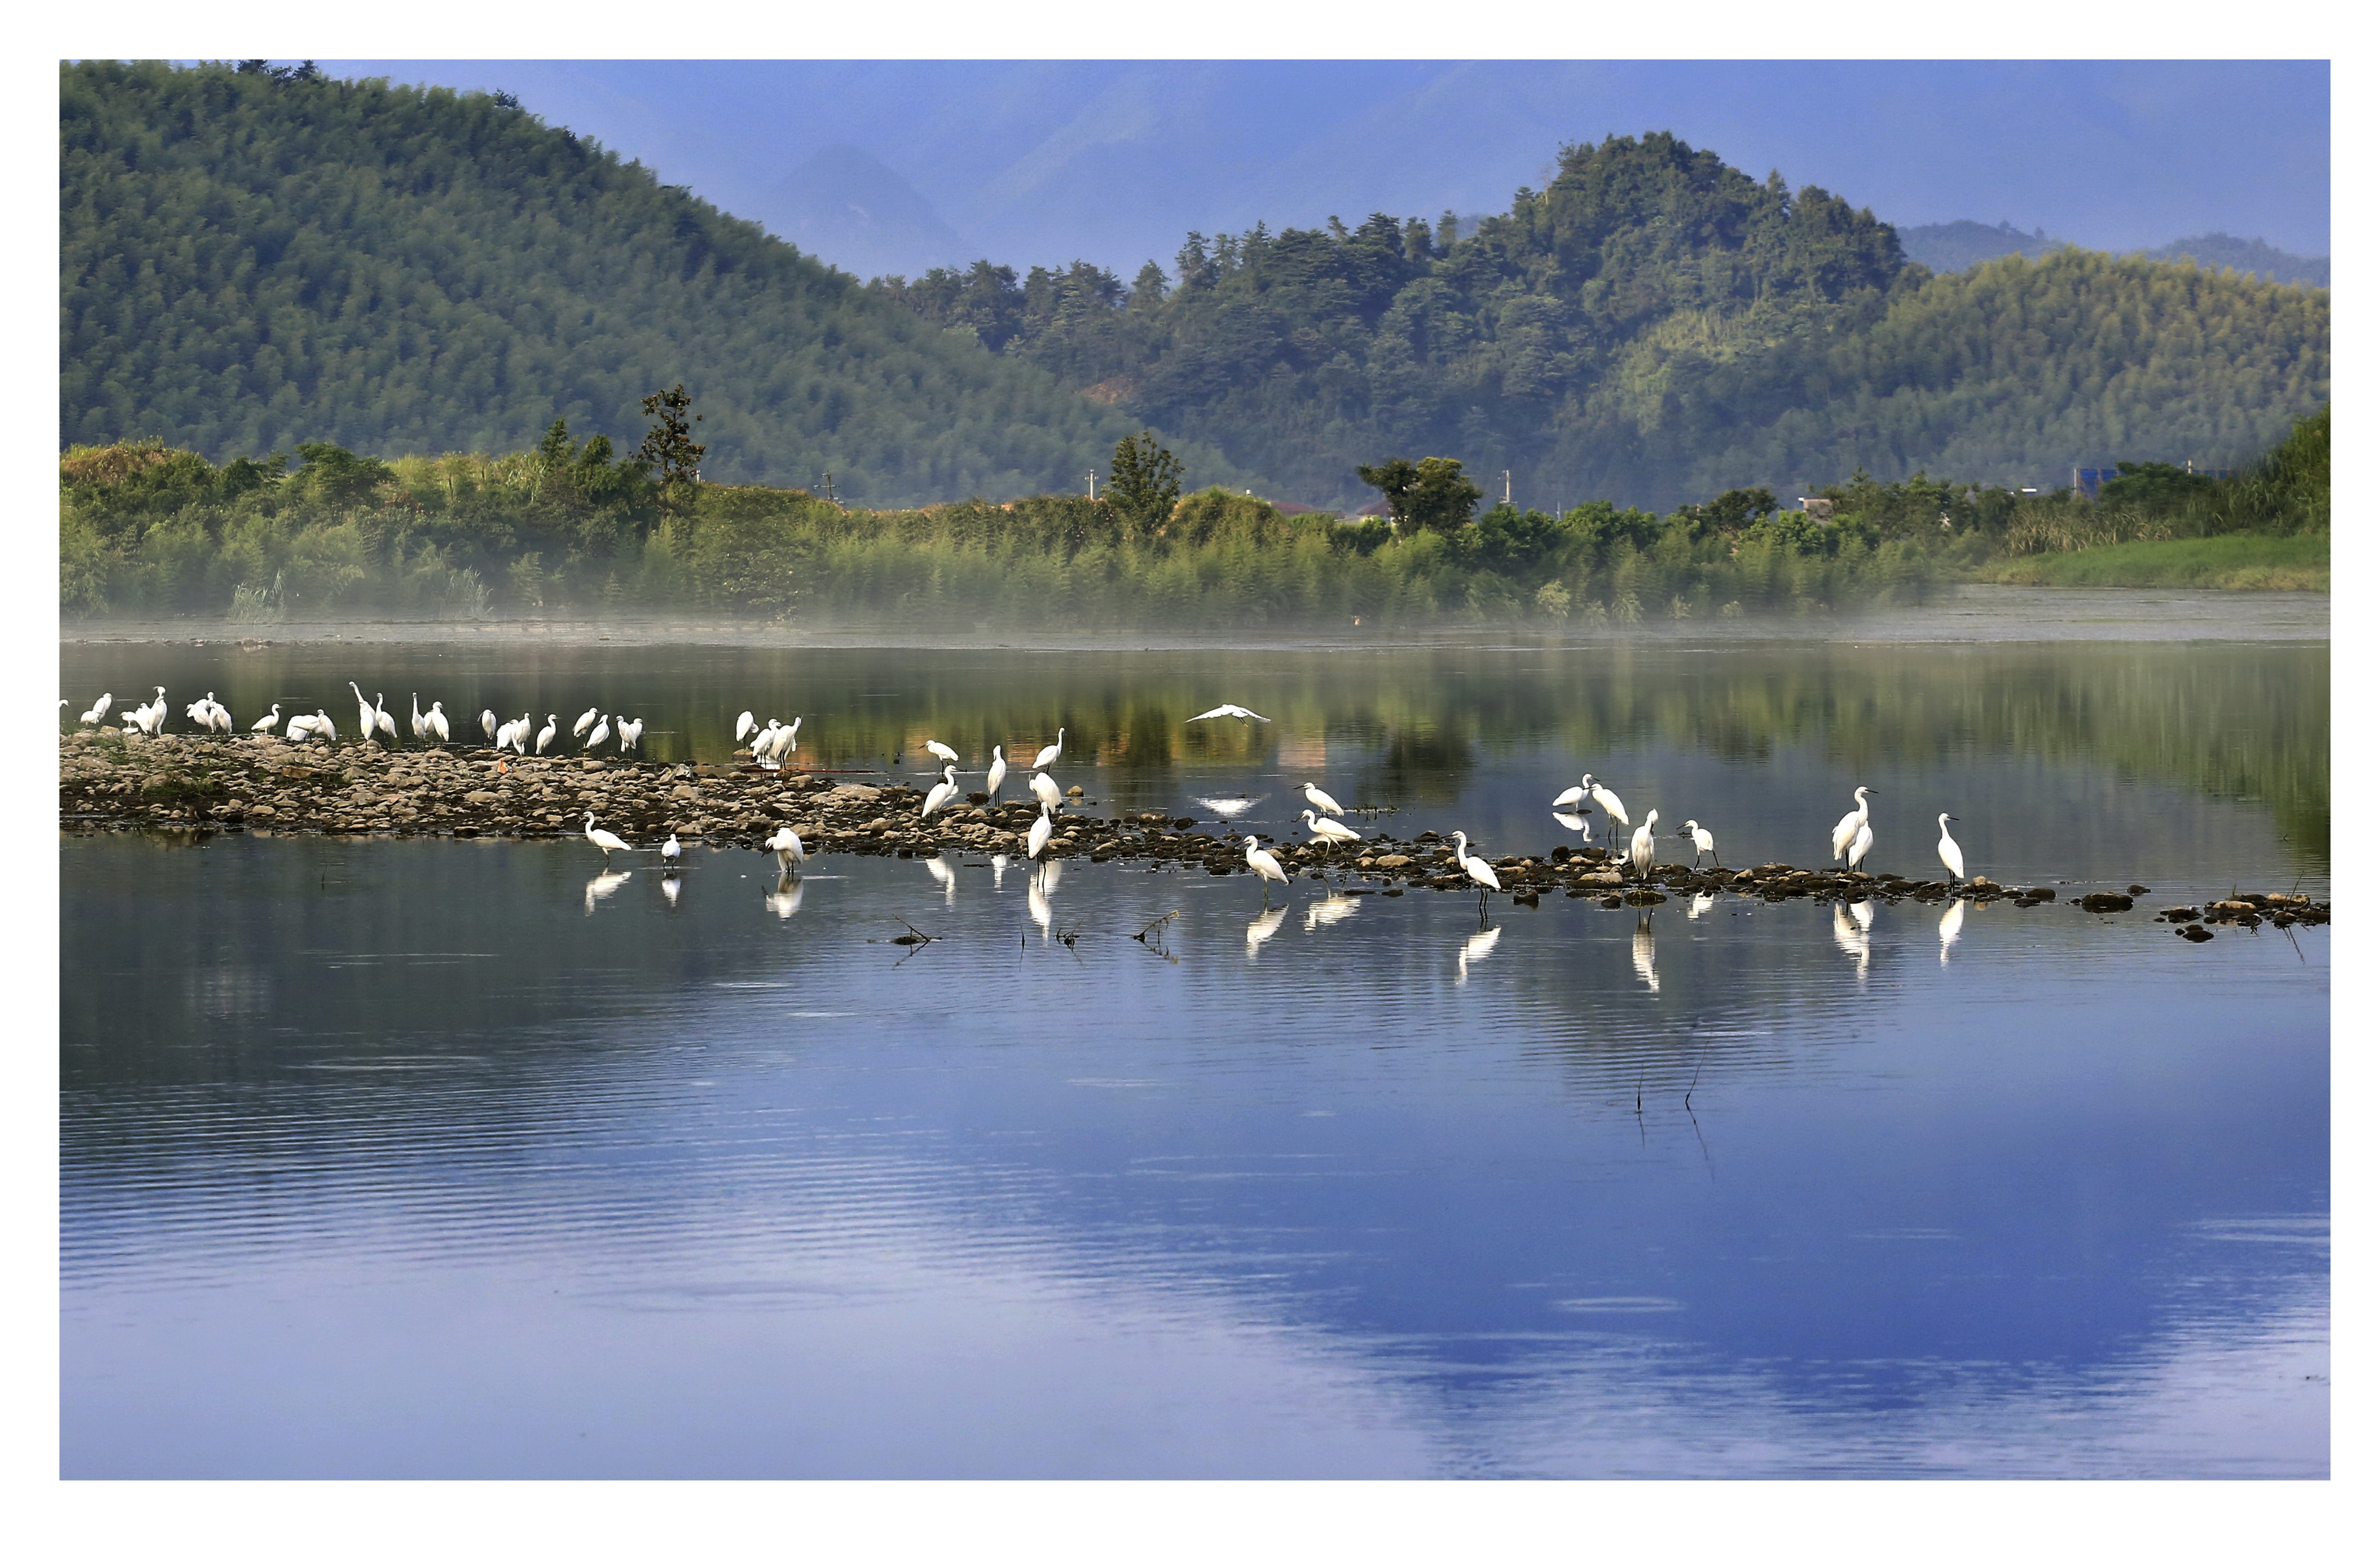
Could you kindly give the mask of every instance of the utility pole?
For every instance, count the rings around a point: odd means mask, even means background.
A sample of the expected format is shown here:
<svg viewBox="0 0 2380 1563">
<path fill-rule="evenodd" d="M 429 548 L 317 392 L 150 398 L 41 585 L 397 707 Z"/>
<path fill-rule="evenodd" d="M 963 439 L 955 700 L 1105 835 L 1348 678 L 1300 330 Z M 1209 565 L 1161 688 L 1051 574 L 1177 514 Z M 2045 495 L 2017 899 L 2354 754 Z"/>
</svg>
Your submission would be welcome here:
<svg viewBox="0 0 2380 1563">
<path fill-rule="evenodd" d="M 1096 481 L 1097 475 L 1095 468 L 1087 472 L 1087 481 L 1088 485 L 1087 497 L 1096 500 Z"/>
<path fill-rule="evenodd" d="M 1511 473 L 1509 468 L 1504 472 L 1504 487 L 1503 503 L 1508 507 L 1512 505 Z"/>
</svg>

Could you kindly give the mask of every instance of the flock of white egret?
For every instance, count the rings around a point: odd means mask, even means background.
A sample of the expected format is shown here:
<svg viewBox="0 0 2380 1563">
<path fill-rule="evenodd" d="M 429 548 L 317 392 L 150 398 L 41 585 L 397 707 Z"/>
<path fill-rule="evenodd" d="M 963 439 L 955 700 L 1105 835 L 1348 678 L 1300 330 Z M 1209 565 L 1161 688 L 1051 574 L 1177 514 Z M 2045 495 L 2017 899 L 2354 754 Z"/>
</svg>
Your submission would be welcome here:
<svg viewBox="0 0 2380 1563">
<path fill-rule="evenodd" d="M 531 712 L 501 724 L 492 710 L 483 710 L 479 718 L 482 732 L 491 747 L 542 755 L 552 750 L 558 732 L 559 716 L 549 713 L 542 729 L 536 727 Z M 252 733 L 270 736 L 278 728 L 290 742 L 336 744 L 340 739 L 339 727 L 324 708 L 282 716 L 282 702 L 274 702 L 268 712 L 249 726 Z M 612 717 L 592 706 L 576 720 L 571 737 L 588 753 L 616 737 L 618 753 L 638 751 L 645 725 L 642 718 Z M 368 701 L 355 681 L 348 681 L 357 707 L 356 742 L 397 747 L 397 717 L 386 709 L 384 692 Z M 448 716 L 437 699 L 424 712 L 417 691 L 412 697 L 408 728 L 416 744 L 437 746 L 454 741 Z M 168 709 L 164 686 L 156 686 L 153 700 L 118 713 L 122 723 L 152 738 L 165 730 Z M 229 736 L 234 731 L 233 714 L 209 692 L 185 709 L 188 720 L 198 730 Z M 114 707 L 114 695 L 107 691 L 78 717 L 82 726 L 101 727 Z"/>
<path fill-rule="evenodd" d="M 1552 800 L 1558 821 L 1584 833 L 1590 822 L 1579 807 L 1590 802 L 1603 812 L 1606 833 L 1633 823 L 1622 799 L 1590 774 L 1583 775 L 1578 785 L 1562 790 Z M 1858 872 L 1875 845 L 1868 800 L 1876 789 L 1862 784 L 1853 789 L 1854 807 L 1838 821 L 1831 834 L 1829 861 Z M 1647 810 L 1644 824 L 1634 827 L 1623 860 L 1640 879 L 1648 873 L 1657 858 L 1653 828 L 1659 819 L 1658 810 Z M 1937 815 L 1937 854 L 1953 883 L 1966 878 L 1963 851 L 1947 829 L 1957 817 L 1945 812 Z M 1715 867 L 1719 863 L 1712 831 L 1691 818 L 1674 835 L 1693 841 L 1696 867 L 1706 854 Z M 1489 880 L 1481 880 L 1483 886 L 1500 888 Z"/>
</svg>

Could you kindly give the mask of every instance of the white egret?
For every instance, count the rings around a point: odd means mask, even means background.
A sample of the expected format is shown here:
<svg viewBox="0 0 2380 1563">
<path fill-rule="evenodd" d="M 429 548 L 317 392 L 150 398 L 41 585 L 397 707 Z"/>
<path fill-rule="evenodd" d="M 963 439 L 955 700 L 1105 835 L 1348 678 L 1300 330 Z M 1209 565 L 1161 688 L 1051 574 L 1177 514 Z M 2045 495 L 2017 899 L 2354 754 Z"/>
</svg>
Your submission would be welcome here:
<svg viewBox="0 0 2380 1563">
<path fill-rule="evenodd" d="M 1949 901 L 1937 925 L 1937 934 L 1940 946 L 1939 956 L 1940 964 L 1947 966 L 1950 946 L 1959 941 L 1969 904 L 1965 898 L 1953 898 Z"/>
<path fill-rule="evenodd" d="M 1658 810 L 1648 810 L 1645 823 L 1635 830 L 1631 839 L 1629 860 L 1640 881 L 1646 877 L 1656 856 L 1652 829 L 1659 818 Z"/>
<path fill-rule="evenodd" d="M 1337 816 L 1343 816 L 1345 811 L 1331 796 L 1310 782 L 1304 785 L 1304 795 L 1317 811 Z"/>
<path fill-rule="evenodd" d="M 1330 843 L 1354 842 L 1361 840 L 1361 833 L 1334 820 L 1318 818 L 1312 809 L 1302 812 L 1301 818 L 1313 834 Z"/>
<path fill-rule="evenodd" d="M 395 719 L 384 708 L 385 692 L 379 692 L 373 710 L 374 727 L 379 734 L 384 735 L 393 749 L 395 744 L 396 734 Z"/>
<path fill-rule="evenodd" d="M 764 727 L 754 727 L 749 749 L 754 761 L 766 768 L 773 765 L 770 751 L 780 726 L 772 716 Z"/>
<path fill-rule="evenodd" d="M 586 751 L 590 752 L 600 747 L 612 734 L 608 718 L 599 720 L 592 731 L 589 734 L 584 747 Z"/>
<path fill-rule="evenodd" d="M 797 749 L 798 732 L 804 717 L 797 715 L 781 733 L 774 746 L 774 756 L 781 764 L 790 758 Z"/>
<path fill-rule="evenodd" d="M 1486 897 L 1488 890 L 1501 891 L 1501 884 L 1493 867 L 1484 860 L 1472 856 L 1469 851 L 1467 835 L 1458 830 L 1454 835 L 1456 859 L 1458 865 L 1472 881 L 1480 886 L 1480 910 L 1483 922 L 1486 916 Z"/>
<path fill-rule="evenodd" d="M 251 726 L 250 732 L 269 734 L 280 724 L 280 702 L 275 702 L 269 714 Z"/>
<path fill-rule="evenodd" d="M 1591 775 L 1583 775 L 1580 783 L 1576 786 L 1566 788 L 1552 800 L 1551 805 L 1555 810 L 1564 810 L 1589 800 L 1591 788 L 1593 780 Z"/>
<path fill-rule="evenodd" d="M 513 747 L 516 754 L 526 755 L 532 730 L 532 714 L 525 711 L 514 727 Z"/>
<path fill-rule="evenodd" d="M 554 714 L 549 714 L 546 725 L 538 731 L 534 742 L 535 752 L 540 756 L 546 754 L 558 732 L 558 716 Z"/>
<path fill-rule="evenodd" d="M 593 724 L 600 713 L 600 707 L 591 706 L 575 720 L 572 731 L 574 739 L 582 737 Z"/>
<path fill-rule="evenodd" d="M 1499 926 L 1487 929 L 1468 936 L 1458 955 L 1458 986 L 1466 983 L 1470 965 L 1486 958 L 1501 936 L 1502 929 Z"/>
<path fill-rule="evenodd" d="M 227 708 L 218 702 L 212 702 L 211 698 L 211 725 L 216 732 L 228 736 L 233 730 L 233 719 Z"/>
<path fill-rule="evenodd" d="M 936 784 L 926 795 L 919 812 L 921 819 L 940 809 L 948 806 L 958 795 L 959 789 L 954 779 L 954 766 L 946 764 L 943 770 L 943 780 Z"/>
<path fill-rule="evenodd" d="M 1717 866 L 1714 838 L 1711 833 L 1691 818 L 1677 833 L 1680 836 L 1692 839 L 1696 849 L 1694 865 L 1699 866 L 1702 856 L 1706 853 L 1711 856 L 1713 864 Z"/>
<path fill-rule="evenodd" d="M 1656 965 L 1655 935 L 1651 923 L 1651 912 L 1642 914 L 1632 939 L 1632 963 L 1637 974 L 1646 984 L 1649 992 L 1658 994 L 1660 985 Z"/>
<path fill-rule="evenodd" d="M 774 853 L 779 861 L 782 874 L 790 873 L 806 861 L 807 855 L 800 837 L 791 825 L 784 825 L 764 844 L 764 849 Z"/>
<path fill-rule="evenodd" d="M 1037 770 L 1045 770 L 1060 757 L 1066 729 L 1062 727 L 1059 730 L 1056 741 L 1038 751 L 1032 766 Z"/>
<path fill-rule="evenodd" d="M 1028 832 L 1026 841 L 1026 856 L 1029 861 L 1037 860 L 1046 848 L 1050 837 L 1052 824 L 1049 804 L 1045 800 L 1041 813 L 1033 823 Z"/>
<path fill-rule="evenodd" d="M 1250 869 L 1257 874 L 1264 886 L 1266 906 L 1269 906 L 1269 883 L 1277 881 L 1288 886 L 1289 877 L 1276 856 L 1259 847 L 1256 836 L 1250 835 L 1245 837 L 1245 860 Z"/>
<path fill-rule="evenodd" d="M 954 765 L 959 757 L 953 749 L 935 739 L 929 739 L 924 746 L 929 752 L 951 764 Z"/>
<path fill-rule="evenodd" d="M 358 686 L 352 678 L 349 685 L 358 704 L 358 717 L 359 741 L 369 741 L 374 730 L 374 710 L 370 702 L 362 696 Z"/>
<path fill-rule="evenodd" d="M 436 742 L 443 744 L 450 740 L 449 725 L 441 702 L 433 701 L 431 710 L 424 715 L 423 722 L 425 732 L 433 738 Z"/>
<path fill-rule="evenodd" d="M 1941 835 L 1937 843 L 1937 855 L 1948 871 L 1952 884 L 1959 884 L 1964 877 L 1963 854 L 1959 845 L 1947 831 L 1947 824 L 1957 818 L 1943 812 L 1937 817 Z"/>
<path fill-rule="evenodd" d="M 335 744 L 338 740 L 338 734 L 334 724 L 323 709 L 318 708 L 311 725 L 311 735 L 329 744 Z"/>
<path fill-rule="evenodd" d="M 1864 821 L 1858 826 L 1850 845 L 1845 867 L 1850 870 L 1858 870 L 1873 846 L 1873 834 L 1869 824 Z"/>
<path fill-rule="evenodd" d="M 425 722 L 424 715 L 419 707 L 418 691 L 412 691 L 409 722 L 411 735 L 418 743 L 425 737 Z"/>
<path fill-rule="evenodd" d="M 1000 745 L 995 745 L 992 760 L 986 775 L 986 790 L 991 801 L 997 803 L 999 790 L 1006 776 L 1008 768 Z"/>
<path fill-rule="evenodd" d="M 1613 823 L 1624 826 L 1631 823 L 1626 809 L 1618 795 L 1589 776 L 1582 779 L 1589 785 L 1589 795 L 1606 817 L 1607 833 Z"/>
<path fill-rule="evenodd" d="M 586 812 L 584 833 L 587 839 L 603 850 L 607 866 L 611 852 L 633 850 L 623 839 L 612 832 L 596 828 L 594 822 L 597 816 L 591 810 Z"/>
<path fill-rule="evenodd" d="M 1280 908 L 1269 908 L 1268 899 L 1268 909 L 1248 925 L 1245 936 L 1248 959 L 1255 960 L 1261 945 L 1272 936 L 1286 918 L 1291 909 L 1286 902 Z"/>
<path fill-rule="evenodd" d="M 112 691 L 102 695 L 91 709 L 80 714 L 79 719 L 81 724 L 95 726 L 103 721 L 113 703 Z"/>
<path fill-rule="evenodd" d="M 680 866 L 683 849 L 674 830 L 660 849 L 660 853 L 665 868 L 674 870 Z"/>
<path fill-rule="evenodd" d="M 625 753 L 640 746 L 641 734 L 645 724 L 642 718 L 631 720 L 624 718 L 617 726 L 617 746 L 620 752 Z"/>
<path fill-rule="evenodd" d="M 298 712 L 288 717 L 285 731 L 286 739 L 293 742 L 302 742 L 311 737 L 315 719 L 312 715 Z"/>
<path fill-rule="evenodd" d="M 1831 837 L 1831 859 L 1840 860 L 1857 834 L 1869 819 L 1868 800 L 1871 789 L 1864 785 L 1854 788 L 1855 808 L 1847 813 L 1836 824 Z"/>
<path fill-rule="evenodd" d="M 737 718 L 735 730 L 735 740 L 738 745 L 742 744 L 747 737 L 757 729 L 758 724 L 753 713 L 749 709 L 740 713 Z"/>
<path fill-rule="evenodd" d="M 1029 783 L 1030 791 L 1048 808 L 1055 809 L 1062 806 L 1062 795 L 1055 783 L 1043 773 L 1036 772 Z"/>
<path fill-rule="evenodd" d="M 492 737 L 492 745 L 499 750 L 510 748 L 512 740 L 513 723 L 508 719 L 496 728 Z"/>
<path fill-rule="evenodd" d="M 496 737 L 498 724 L 492 709 L 483 709 L 480 720 L 483 733 L 493 747 L 503 747 Z"/>
<path fill-rule="evenodd" d="M 1270 719 L 1240 705 L 1226 703 L 1187 719 L 1185 723 L 1228 716 L 1236 718 L 1245 722 L 1254 721 L 1269 723 Z"/>
</svg>

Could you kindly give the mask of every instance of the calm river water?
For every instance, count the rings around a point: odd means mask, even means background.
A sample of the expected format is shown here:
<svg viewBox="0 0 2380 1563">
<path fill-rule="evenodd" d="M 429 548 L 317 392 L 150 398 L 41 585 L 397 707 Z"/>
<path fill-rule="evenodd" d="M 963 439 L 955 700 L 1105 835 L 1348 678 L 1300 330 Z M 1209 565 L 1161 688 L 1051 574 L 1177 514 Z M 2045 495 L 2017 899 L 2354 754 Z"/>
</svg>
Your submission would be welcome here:
<svg viewBox="0 0 2380 1563">
<path fill-rule="evenodd" d="M 2138 913 L 1876 906 L 1671 901 L 1647 915 L 1559 898 L 1535 909 L 1448 894 L 1349 895 L 1138 865 L 820 857 L 788 888 L 760 854 L 697 849 L 674 877 L 583 843 L 66 835 L 62 848 L 62 1462 L 73 1477 L 2321 1476 L 2328 1472 L 2328 929 L 2238 931 L 2193 946 L 2147 913 L 2235 887 L 2329 893 L 2326 642 L 1838 644 L 1740 641 L 1637 646 L 1058 653 L 625 645 L 67 645 L 63 693 L 224 698 L 243 726 L 273 701 L 354 722 L 346 680 L 466 713 L 642 714 L 649 757 L 724 760 L 736 711 L 804 720 L 804 762 L 926 779 L 928 737 L 981 764 L 1067 736 L 1056 776 L 1100 812 L 1157 807 L 1294 837 L 1309 778 L 1400 834 L 1463 828 L 1490 857 L 1572 841 L 1545 802 L 1589 768 L 1641 811 L 1711 826 L 1726 863 L 1816 862 L 1855 783 L 1876 788 L 1876 866 L 1932 873 L 1936 813 L 1955 813 L 1970 870 L 2010 883 L 2155 887 Z M 1228 700 L 1274 721 L 1184 723 Z"/>
</svg>

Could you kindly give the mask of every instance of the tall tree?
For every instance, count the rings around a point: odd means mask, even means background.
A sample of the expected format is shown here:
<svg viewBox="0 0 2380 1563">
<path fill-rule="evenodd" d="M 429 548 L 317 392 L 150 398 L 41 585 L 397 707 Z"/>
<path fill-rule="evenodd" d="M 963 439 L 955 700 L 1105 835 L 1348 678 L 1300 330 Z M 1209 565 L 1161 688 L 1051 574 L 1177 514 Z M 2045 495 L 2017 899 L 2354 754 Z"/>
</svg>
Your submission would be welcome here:
<svg viewBox="0 0 2380 1563">
<path fill-rule="evenodd" d="M 1159 445 L 1151 433 L 1146 430 L 1118 442 L 1111 465 L 1109 503 L 1139 530 L 1152 530 L 1171 516 L 1181 491 L 1182 465 L 1171 451 Z"/>
<path fill-rule="evenodd" d="M 689 504 L 698 481 L 700 460 L 707 447 L 691 440 L 691 424 L 703 421 L 699 412 L 687 419 L 690 397 L 681 382 L 670 390 L 643 397 L 642 411 L 655 421 L 638 448 L 636 458 L 654 469 L 662 486 L 665 504 L 679 509 Z"/>
</svg>

